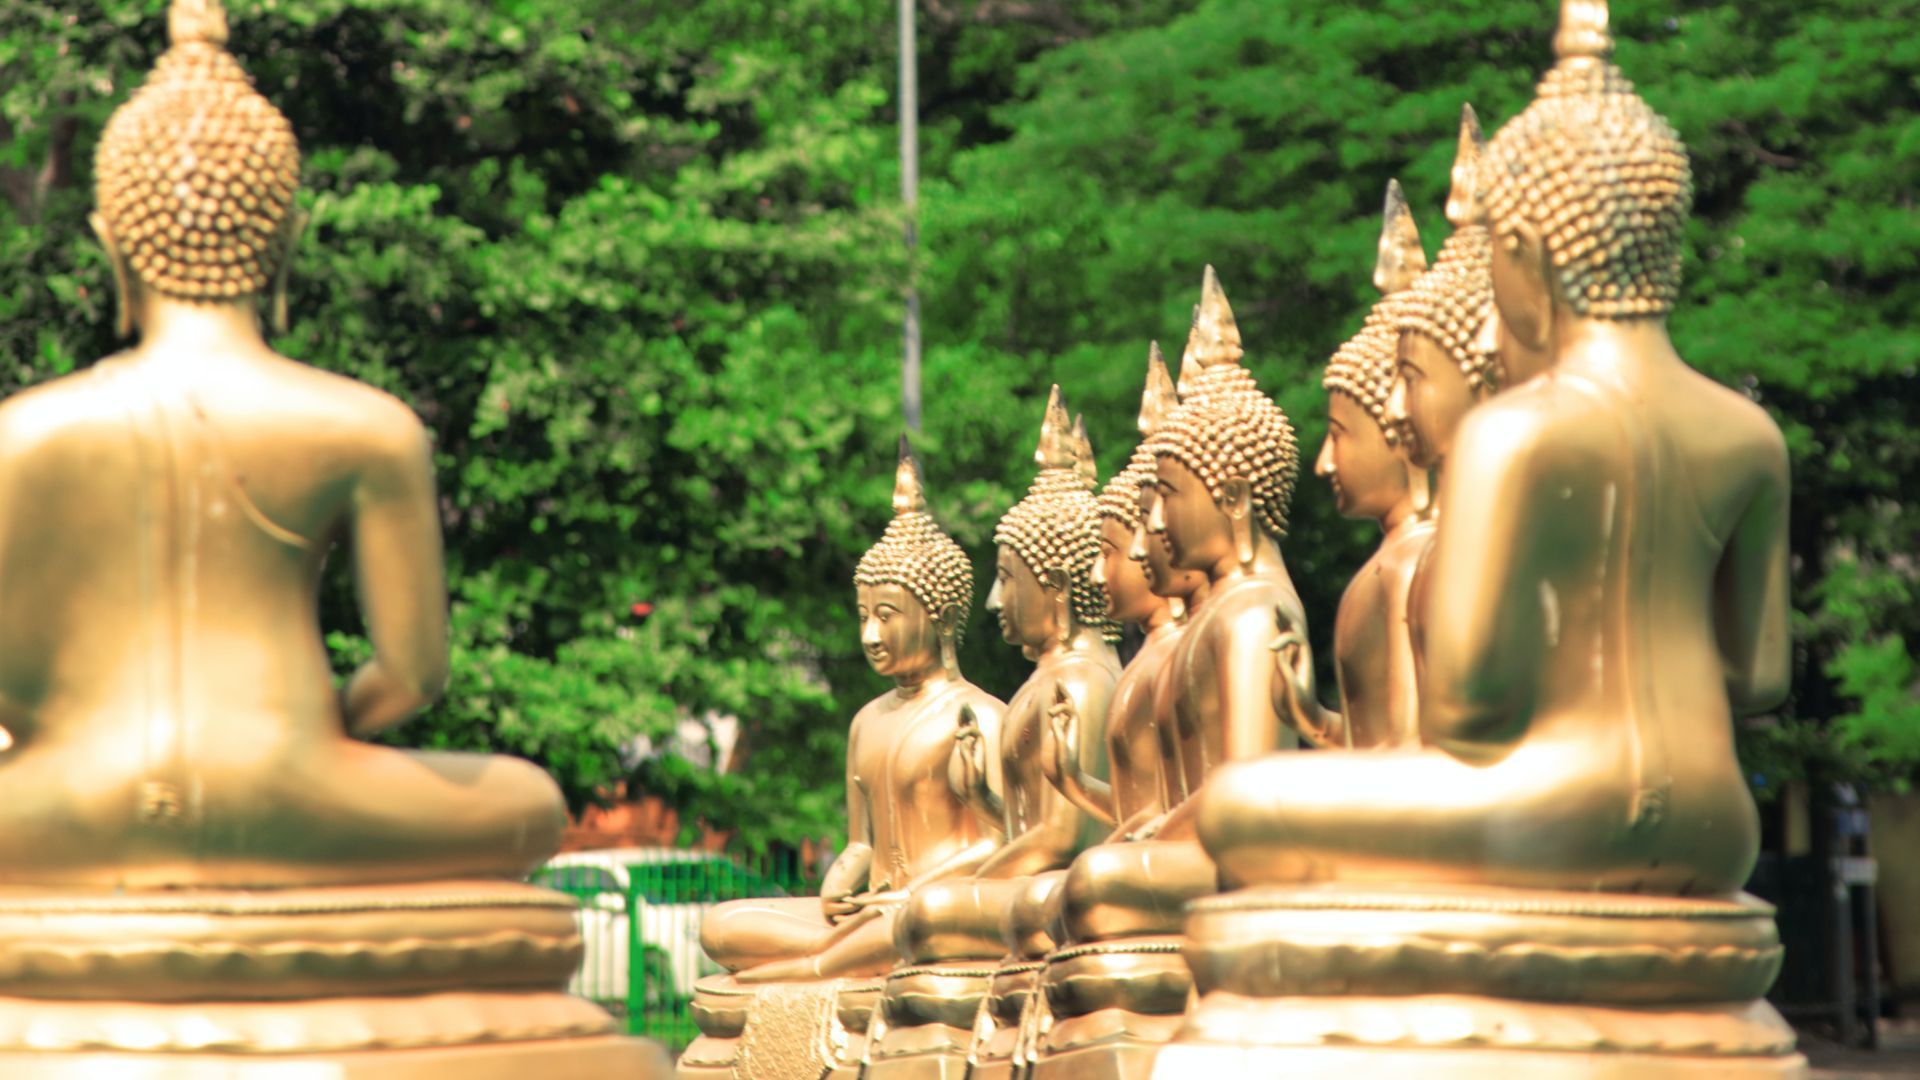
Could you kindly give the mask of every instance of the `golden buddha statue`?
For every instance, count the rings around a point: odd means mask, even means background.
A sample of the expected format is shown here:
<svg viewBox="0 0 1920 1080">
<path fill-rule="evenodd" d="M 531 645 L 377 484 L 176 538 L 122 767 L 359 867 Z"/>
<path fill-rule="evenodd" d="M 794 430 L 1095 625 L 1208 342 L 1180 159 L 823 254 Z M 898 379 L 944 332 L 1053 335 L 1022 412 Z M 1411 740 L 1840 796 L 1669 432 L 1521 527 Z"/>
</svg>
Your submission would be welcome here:
<svg viewBox="0 0 1920 1080">
<path fill-rule="evenodd" d="M 1400 435 L 1405 424 L 1388 414 L 1395 380 L 1398 335 L 1394 302 L 1427 268 L 1414 219 L 1396 180 L 1388 185 L 1374 284 L 1382 293 L 1359 331 L 1330 358 L 1322 384 L 1328 391 L 1328 430 L 1314 472 L 1328 480 L 1342 516 L 1377 519 L 1384 531 L 1380 545 L 1343 592 L 1334 627 L 1335 664 L 1342 704 L 1341 712 L 1324 708 L 1317 699 L 1311 666 L 1300 667 L 1304 656 L 1298 633 L 1276 646 L 1282 717 L 1318 746 L 1385 747 L 1417 743 L 1418 707 L 1417 677 L 1408 601 L 1415 573 L 1432 540 L 1433 517 L 1424 501 L 1425 477 L 1411 478 Z"/>
<path fill-rule="evenodd" d="M 997 575 L 986 606 L 996 612 L 1006 640 L 1035 661 L 1035 670 L 1009 702 L 996 740 L 985 725 L 963 725 L 956 749 L 956 766 L 977 806 L 1000 815 L 1006 840 L 974 873 L 915 890 L 895 931 L 903 966 L 891 973 L 883 1008 L 890 1034 L 876 1049 L 871 1067 L 876 1077 L 925 1074 L 971 1052 L 977 1016 L 954 1009 L 958 1002 L 986 998 L 1010 950 L 1014 977 L 1033 971 L 1007 939 L 1011 907 L 1038 887 L 1043 893 L 1027 902 L 1037 906 L 1049 886 L 1035 877 L 1063 869 L 1075 855 L 1105 833 L 1099 822 L 1070 801 L 1048 777 L 1049 709 L 1063 697 L 1092 715 L 1104 718 L 1120 669 L 1111 641 L 1118 634 L 1093 575 L 1099 556 L 1099 524 L 1084 427 L 1073 425 L 1057 385 L 1049 396 L 1035 459 L 1040 469 L 1026 496 L 1007 512 L 996 529 Z M 1104 737 L 1082 747 L 1080 767 L 1094 776 L 1106 776 Z M 939 1010 L 916 1014 L 913 1001 L 940 998 Z M 946 1042 L 935 1041 L 934 1030 L 946 1028 Z"/>
<path fill-rule="evenodd" d="M 963 718 L 984 732 L 999 732 L 1004 705 L 963 678 L 956 659 L 974 586 L 968 556 L 928 514 L 917 465 L 903 436 L 896 472 L 892 519 L 880 541 L 860 559 L 855 575 L 863 650 L 871 667 L 896 685 L 857 712 L 849 733 L 847 761 L 848 842 L 825 876 L 819 898 L 758 898 L 720 904 L 702 922 L 701 941 L 709 956 L 734 973 L 701 981 L 694 1004 L 705 1036 L 682 1057 L 682 1077 L 787 1075 L 793 1060 L 836 1047 L 823 1069 L 847 1064 L 863 1053 L 845 1029 L 866 1022 L 845 1004 L 850 995 L 869 1011 L 878 995 L 878 979 L 897 963 L 895 922 L 911 894 L 947 878 L 971 874 L 998 848 L 998 829 L 965 802 L 951 761 Z M 790 1021 L 793 1015 L 816 1018 L 818 1030 Z M 981 786 L 995 792 L 997 772 Z"/>
<path fill-rule="evenodd" d="M 1036 1075 L 1133 1075 L 1178 1027 L 1190 985 L 1179 938 L 1184 903 L 1216 891 L 1216 870 L 1191 829 L 1196 796 L 1220 764 L 1292 744 L 1274 710 L 1273 611 L 1294 611 L 1289 627 L 1304 631 L 1304 616 L 1274 539 L 1283 531 L 1297 462 L 1290 424 L 1242 366 L 1238 326 L 1210 267 L 1183 364 L 1181 402 L 1149 439 L 1143 464 L 1152 469 L 1153 493 L 1143 501 L 1145 535 L 1134 543 L 1153 589 L 1165 595 L 1192 589 L 1186 624 L 1157 667 L 1152 708 L 1161 737 L 1166 797 L 1142 822 L 1076 858 L 1060 888 L 1058 925 L 1066 940 L 1048 959 L 1044 982 L 1053 1022 L 1038 1050 Z M 1204 577 L 1202 589 L 1179 583 L 1175 570 Z M 1156 548 L 1164 549 L 1164 568 L 1156 569 Z"/>
<path fill-rule="evenodd" d="M 1112 697 L 1105 725 L 1109 779 L 1102 778 L 1082 768 L 1084 733 L 1076 701 L 1058 700 L 1050 713 L 1052 733 L 1049 773 L 1068 798 L 1090 815 L 1114 828 L 1106 841 L 1120 841 L 1179 800 L 1169 786 L 1173 771 L 1167 768 L 1154 697 L 1154 681 L 1184 625 L 1184 600 L 1155 593 L 1143 561 L 1133 558 L 1137 534 L 1143 530 L 1140 490 L 1152 484 L 1153 461 L 1150 452 L 1136 452 L 1130 463 L 1101 489 L 1097 506 L 1100 523 L 1100 553 L 1091 575 L 1106 596 L 1109 618 L 1138 626 L 1146 637 L 1123 670 Z M 1179 404 L 1158 343 L 1150 345 L 1148 369 L 1138 420 L 1141 435 L 1149 437 Z"/>
<path fill-rule="evenodd" d="M 258 304 L 268 294 L 283 321 L 285 273 L 302 223 L 294 204 L 301 160 L 292 128 L 226 50 L 227 18 L 217 0 L 175 0 L 169 12 L 170 48 L 107 125 L 98 149 L 96 230 L 113 267 L 128 350 L 0 403 L 0 481 L 23 508 L 0 538 L 0 571 L 9 583 L 0 674 L 15 825 L 7 831 L 0 918 L 11 925 L 0 1073 L 37 1076 L 252 1077 L 311 1067 L 331 1076 L 509 1075 L 535 1071 L 631 1076 L 660 1064 L 657 1047 L 616 1037 L 610 1016 L 562 991 L 581 954 L 570 900 L 520 882 L 556 849 L 567 814 L 554 782 L 525 760 L 402 750 L 361 742 L 433 703 L 448 680 L 447 611 L 429 435 L 407 405 L 373 388 L 275 355 L 263 338 Z M 335 537 L 346 538 L 374 656 L 338 689 L 318 627 L 315 590 Z"/>
<path fill-rule="evenodd" d="M 1787 459 L 1782 436 L 1761 408 L 1690 370 L 1671 348 L 1664 323 L 1676 296 L 1690 183 L 1685 148 L 1612 63 L 1603 2 L 1566 0 L 1555 45 L 1559 57 L 1534 99 L 1488 146 L 1479 192 L 1490 228 L 1493 296 L 1509 335 L 1548 358 L 1546 371 L 1469 411 L 1449 444 L 1425 602 L 1437 616 L 1422 647 L 1421 749 L 1272 758 L 1223 770 L 1203 796 L 1199 831 L 1227 883 L 1254 886 L 1193 906 L 1187 955 L 1203 996 L 1179 1042 L 1158 1061 L 1163 1076 L 1198 1075 L 1226 1060 L 1302 1076 L 1358 1071 L 1397 1075 L 1784 1077 L 1804 1075 L 1791 1032 L 1762 998 L 1781 956 L 1770 909 L 1739 892 L 1756 858 L 1756 814 L 1733 750 L 1732 717 L 1778 704 L 1788 687 Z"/>
</svg>

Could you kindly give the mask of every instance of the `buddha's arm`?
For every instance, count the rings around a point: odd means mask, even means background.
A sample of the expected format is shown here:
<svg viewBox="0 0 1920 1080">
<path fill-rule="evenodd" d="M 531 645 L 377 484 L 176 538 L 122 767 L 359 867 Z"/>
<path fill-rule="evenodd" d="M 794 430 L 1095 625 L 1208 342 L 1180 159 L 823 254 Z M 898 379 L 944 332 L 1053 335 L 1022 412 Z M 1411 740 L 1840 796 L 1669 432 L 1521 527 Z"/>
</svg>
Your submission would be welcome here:
<svg viewBox="0 0 1920 1080">
<path fill-rule="evenodd" d="M 994 758 L 994 751 L 999 745 L 1002 718 L 998 710 L 968 704 L 960 707 L 953 752 L 949 756 L 949 788 L 959 800 L 970 808 L 984 829 L 997 836 L 1005 833 L 1005 809 L 1002 791 L 1003 780 Z"/>
<path fill-rule="evenodd" d="M 1489 746 L 1508 744 L 1523 734 L 1537 673 L 1544 667 L 1541 583 L 1530 547 L 1542 530 L 1534 515 L 1554 512 L 1559 506 L 1534 497 L 1531 472 L 1537 417 L 1506 412 L 1493 416 L 1470 413 L 1461 427 L 1442 482 L 1440 520 L 1424 584 L 1429 622 L 1425 632 L 1420 728 L 1424 743 L 1467 755 Z"/>
<path fill-rule="evenodd" d="M 429 445 L 424 428 L 409 414 L 395 417 L 377 436 L 382 444 L 357 479 L 351 504 L 352 552 L 359 602 L 375 656 L 353 675 L 342 694 L 342 708 L 348 732 L 364 737 L 398 724 L 439 698 L 448 678 L 447 604 L 444 583 L 440 527 Z"/>
<path fill-rule="evenodd" d="M 1038 820 L 1018 835 L 1012 836 L 980 867 L 979 877 L 1008 878 L 1043 872 L 1064 867 L 1074 854 L 1086 824 L 1084 812 L 1050 783 L 1040 792 Z M 1099 683 L 1080 678 L 1063 678 L 1055 686 L 1064 687 L 1081 716 L 1105 716 L 1113 685 L 1109 682 Z M 1082 741 L 1082 755 L 1087 751 L 1086 742 L 1096 740 L 1101 744 L 1095 751 L 1104 761 L 1104 732 L 1090 733 Z"/>
<path fill-rule="evenodd" d="M 857 776 L 855 753 L 860 743 L 861 718 L 857 716 L 850 735 L 846 769 L 846 785 L 848 832 L 847 845 L 836 858 L 823 877 L 820 894 L 824 914 L 831 922 L 852 913 L 857 907 L 846 902 L 847 897 L 868 887 L 873 862 L 872 831 L 866 794 Z"/>
<path fill-rule="evenodd" d="M 1310 742 L 1324 748 L 1346 748 L 1351 741 L 1344 714 L 1324 707 L 1318 699 L 1312 654 L 1304 633 L 1291 627 L 1288 612 L 1284 605 L 1275 610 L 1279 634 L 1269 647 L 1274 652 L 1273 707 L 1280 719 Z"/>
<path fill-rule="evenodd" d="M 1221 713 L 1223 762 L 1245 761 L 1271 753 L 1280 746 L 1280 723 L 1274 709 L 1276 668 L 1272 651 L 1274 616 L 1268 608 L 1255 607 L 1235 613 L 1232 622 L 1214 642 L 1214 670 Z M 1298 646 L 1308 665 L 1313 661 L 1305 636 L 1305 620 L 1296 600 L 1278 605 L 1278 616 L 1299 639 Z"/>
<path fill-rule="evenodd" d="M 1722 654 L 1729 702 L 1737 715 L 1758 712 L 1777 706 L 1788 693 L 1791 667 L 1788 514 L 1789 493 L 1788 464 L 1784 443 L 1776 434 L 1768 451 L 1768 465 L 1760 487 L 1732 535 L 1716 573 L 1714 595 L 1716 637 Z"/>
<path fill-rule="evenodd" d="M 1115 824 L 1112 786 L 1087 766 L 1082 726 L 1077 703 L 1063 686 L 1056 686 L 1056 701 L 1049 711 L 1050 730 L 1048 741 L 1048 776 L 1074 805 L 1105 824 Z"/>
</svg>

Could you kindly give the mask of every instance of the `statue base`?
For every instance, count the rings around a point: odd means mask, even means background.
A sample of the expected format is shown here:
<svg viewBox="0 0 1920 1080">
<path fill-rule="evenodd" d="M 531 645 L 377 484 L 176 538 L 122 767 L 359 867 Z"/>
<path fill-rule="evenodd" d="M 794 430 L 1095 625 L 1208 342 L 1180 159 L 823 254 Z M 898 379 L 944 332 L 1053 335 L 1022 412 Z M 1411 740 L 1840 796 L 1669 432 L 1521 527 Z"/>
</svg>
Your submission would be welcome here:
<svg viewBox="0 0 1920 1080">
<path fill-rule="evenodd" d="M 1177 1032 L 1191 995 L 1192 977 L 1181 954 L 1182 942 L 1178 937 L 1156 936 L 1070 946 L 1049 956 L 1042 981 L 1052 1021 L 1037 1040 L 1032 1080 L 1145 1080 L 1161 1047 Z"/>
<path fill-rule="evenodd" d="M 0 890 L 0 1076 L 61 1079 L 102 1076 L 180 1080 L 381 1080 L 452 1075 L 507 1078 L 541 1073 L 589 1078 L 663 1075 L 658 1047 L 619 1037 L 607 1012 L 562 990 L 583 952 L 572 899 L 528 885 L 497 881 L 450 881 L 377 886 L 260 890 L 73 891 L 17 887 Z"/>
<path fill-rule="evenodd" d="M 1320 886 L 1257 888 L 1197 901 L 1189 907 L 1187 959 L 1201 996 L 1176 1037 L 1155 1062 L 1155 1080 L 1210 1078 L 1248 1071 L 1293 1077 L 1403 1076 L 1559 1080 L 1606 1077 L 1684 1080 L 1804 1077 L 1807 1064 L 1794 1050 L 1794 1032 L 1761 996 L 1777 973 L 1781 954 L 1771 908 L 1747 896 L 1708 899 L 1487 888 L 1408 889 Z"/>
<path fill-rule="evenodd" d="M 970 961 L 900 967 L 889 973 L 881 1006 L 882 1029 L 874 1038 L 867 1060 L 865 1080 L 960 1080 L 968 1075 L 978 1017 L 999 968 Z"/>
<path fill-rule="evenodd" d="M 974 1031 L 969 1080 L 1018 1080 L 1025 1075 L 1033 1056 L 1035 1038 L 1047 1022 L 1039 981 L 1045 963 L 1025 960 L 1002 961 L 990 982 L 988 996 Z"/>
<path fill-rule="evenodd" d="M 683 1052 L 676 1071 L 680 1080 L 821 1080 L 826 1077 L 856 1077 L 867 1048 L 868 1030 L 883 986 L 873 979 L 845 979 L 787 983 L 741 984 L 730 975 L 710 976 L 697 983 L 692 1010 L 701 1035 Z"/>
<path fill-rule="evenodd" d="M 228 1054 L 0 1053 L 0 1075 L 13 1080 L 93 1080 L 109 1076 L 117 1080 L 446 1080 L 519 1080 L 539 1076 L 589 1080 L 665 1080 L 671 1069 L 663 1051 L 651 1042 L 613 1036 L 500 1044 L 315 1055 L 272 1056 Z"/>
</svg>

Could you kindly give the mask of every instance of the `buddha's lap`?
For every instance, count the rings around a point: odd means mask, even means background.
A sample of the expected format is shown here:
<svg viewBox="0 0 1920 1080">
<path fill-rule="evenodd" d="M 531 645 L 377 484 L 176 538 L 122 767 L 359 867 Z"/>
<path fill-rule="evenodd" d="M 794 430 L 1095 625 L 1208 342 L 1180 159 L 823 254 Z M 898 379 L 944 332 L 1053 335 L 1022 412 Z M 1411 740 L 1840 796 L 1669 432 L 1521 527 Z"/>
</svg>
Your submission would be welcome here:
<svg viewBox="0 0 1920 1080">
<path fill-rule="evenodd" d="M 1186 901 L 1217 892 L 1216 866 L 1196 841 L 1143 840 L 1097 846 L 1082 853 L 1070 867 L 1057 893 L 1060 923 L 1070 939 L 1077 943 L 1148 934 L 1177 933 L 1181 929 Z"/>
<path fill-rule="evenodd" d="M 1599 747 L 1590 755 L 1516 751 L 1491 764 L 1476 765 L 1436 750 L 1334 752 L 1276 756 L 1221 769 L 1202 794 L 1199 831 L 1225 882 L 1244 884 L 1342 880 L 1381 882 L 1423 880 L 1523 887 L 1719 893 L 1739 888 L 1751 867 L 1751 843 L 1738 811 L 1752 803 L 1743 788 L 1726 792 L 1687 791 L 1688 807 L 1665 805 L 1666 794 L 1655 795 L 1660 818 L 1632 827 L 1644 794 L 1624 768 L 1608 768 L 1607 754 Z"/>
</svg>

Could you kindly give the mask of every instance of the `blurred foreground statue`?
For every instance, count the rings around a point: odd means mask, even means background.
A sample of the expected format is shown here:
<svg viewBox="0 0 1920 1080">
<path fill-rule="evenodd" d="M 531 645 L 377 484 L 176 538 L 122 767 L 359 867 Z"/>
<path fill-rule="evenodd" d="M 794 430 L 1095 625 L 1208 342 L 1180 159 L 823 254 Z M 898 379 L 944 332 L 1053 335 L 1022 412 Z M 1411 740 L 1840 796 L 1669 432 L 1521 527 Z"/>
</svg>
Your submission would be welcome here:
<svg viewBox="0 0 1920 1080">
<path fill-rule="evenodd" d="M 851 723 L 847 756 L 848 843 L 827 873 L 820 898 L 741 900 L 719 906 L 701 925 L 702 947 L 733 974 L 701 980 L 693 1007 L 702 1035 L 680 1059 L 680 1076 L 753 1080 L 859 1069 L 884 975 L 896 964 L 896 919 L 911 896 L 935 883 L 975 873 L 999 845 L 1001 827 L 962 798 L 968 790 L 954 760 L 964 721 L 986 739 L 1000 732 L 1003 704 L 963 679 L 955 655 L 974 593 L 968 557 L 928 514 L 916 464 L 903 437 L 896 475 L 893 519 L 881 540 L 860 559 L 855 576 L 864 652 L 876 672 L 895 681 L 895 688 L 863 707 Z M 980 786 L 999 800 L 998 767 Z"/>
<path fill-rule="evenodd" d="M 1103 780 L 1107 776 L 1104 719 L 1119 671 L 1105 600 L 1095 580 L 1101 543 L 1090 450 L 1082 426 L 1072 425 L 1057 385 L 1048 399 L 1035 459 L 1040 468 L 1027 494 L 1003 516 L 996 530 L 998 571 L 987 605 L 998 617 L 1004 638 L 1036 663 L 1034 671 L 1010 701 L 999 730 L 964 719 L 954 765 L 978 810 L 999 820 L 1006 840 L 972 875 L 935 883 L 914 892 L 896 930 L 901 965 L 889 974 L 882 1007 L 885 1032 L 869 1055 L 871 1080 L 955 1076 L 976 1053 L 976 1024 L 1028 997 L 1038 966 L 1033 938 L 1047 940 L 1044 927 L 1029 924 L 1024 915 L 1039 911 L 1072 857 L 1105 834 L 1102 822 L 1070 800 L 1051 777 L 1050 709 L 1063 700 L 1100 721 L 1091 740 L 1078 748 L 1078 769 Z"/>
<path fill-rule="evenodd" d="M 438 697 L 447 678 L 446 604 L 429 440 L 412 411 L 381 391 L 277 357 L 263 341 L 257 304 L 270 290 L 280 318 L 285 270 L 297 234 L 298 151 L 291 128 L 224 49 L 227 22 L 217 0 L 175 0 L 168 20 L 172 43 L 144 85 L 111 117 L 98 151 L 98 232 L 116 272 L 123 332 L 138 333 L 132 349 L 0 404 L 0 496 L 11 509 L 0 526 L 0 719 L 13 743 L 1 758 L 13 821 L 0 841 L 0 920 L 8 920 L 0 1002 L 0 1075 L 264 1078 L 296 1065 L 327 1077 L 639 1077 L 664 1068 L 657 1047 L 617 1037 L 607 1013 L 562 991 L 582 952 L 569 899 L 520 883 L 555 850 L 567 816 L 556 786 L 522 760 L 380 748 L 355 739 L 396 725 Z M 337 691 L 314 610 L 322 566 L 335 538 L 347 539 L 374 657 Z"/>
<path fill-rule="evenodd" d="M 1187 953 L 1202 999 L 1155 1075 L 1794 1077 L 1805 1071 L 1790 1030 L 1762 997 L 1781 959 L 1770 909 L 1740 892 L 1757 854 L 1757 817 L 1733 750 L 1733 716 L 1776 706 L 1788 689 L 1787 458 L 1782 437 L 1761 408 L 1690 370 L 1671 348 L 1664 323 L 1676 294 L 1690 180 L 1684 147 L 1611 62 L 1604 3 L 1567 0 L 1555 46 L 1559 59 L 1530 106 L 1492 139 L 1478 189 L 1490 228 L 1492 289 L 1507 336 L 1545 357 L 1545 371 L 1472 408 L 1447 448 L 1437 538 L 1418 601 L 1431 615 L 1422 648 L 1420 749 L 1278 757 L 1224 769 L 1205 794 L 1198 830 L 1226 885 L 1250 887 L 1193 905 Z"/>
</svg>

